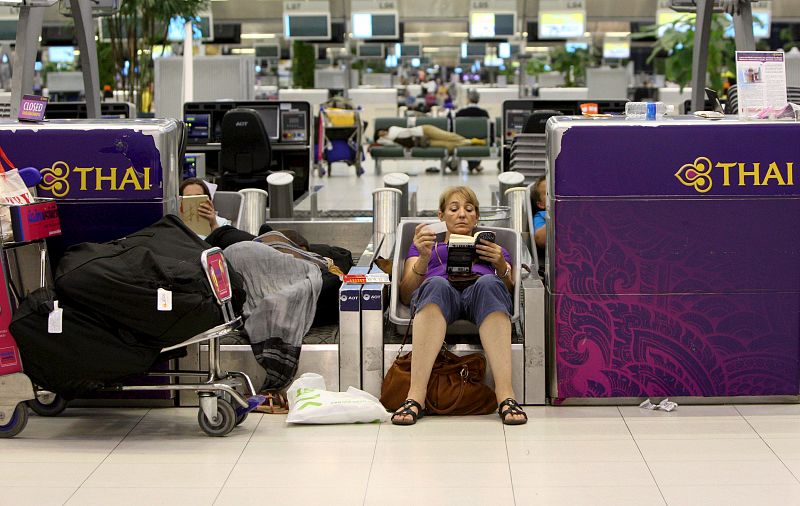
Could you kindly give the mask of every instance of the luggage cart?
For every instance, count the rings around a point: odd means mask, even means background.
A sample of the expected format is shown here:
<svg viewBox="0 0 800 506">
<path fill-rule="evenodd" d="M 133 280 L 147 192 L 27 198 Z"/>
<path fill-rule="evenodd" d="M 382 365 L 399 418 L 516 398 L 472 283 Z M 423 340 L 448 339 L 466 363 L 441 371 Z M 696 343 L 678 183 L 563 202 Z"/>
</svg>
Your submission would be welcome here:
<svg viewBox="0 0 800 506">
<path fill-rule="evenodd" d="M 341 161 L 355 167 L 357 176 L 361 176 L 364 172 L 362 165 L 365 156 L 362 147 L 364 126 L 361 119 L 361 108 L 359 107 L 354 110 L 334 108 L 327 108 L 321 104 L 318 118 L 317 143 L 315 153 L 315 160 L 319 175 L 324 176 L 326 172 L 330 176 L 332 163 Z"/>
<path fill-rule="evenodd" d="M 200 260 L 217 302 L 222 309 L 225 322 L 174 346 L 161 349 L 164 353 L 196 343 L 207 342 L 208 369 L 203 371 L 174 370 L 153 372 L 146 374 L 151 377 L 188 378 L 206 378 L 200 381 L 158 385 L 117 385 L 105 387 L 102 391 L 173 391 L 188 390 L 197 392 L 200 402 L 197 421 L 200 427 L 208 436 L 225 436 L 245 420 L 249 413 L 265 400 L 264 396 L 258 395 L 248 375 L 241 372 L 223 371 L 220 365 L 220 339 L 242 327 L 242 318 L 234 315 L 231 303 L 232 291 L 227 264 L 220 248 L 211 248 L 202 252 Z M 0 377 L 0 438 L 13 437 L 23 430 L 28 420 L 26 403 L 43 406 L 43 412 L 31 406 L 38 413 L 51 416 L 60 412 L 67 404 L 55 394 L 36 389 L 29 378 L 21 370 Z M 3 310 L 0 314 L 0 331 L 9 329 L 10 315 L 2 319 Z M 44 282 L 46 253 L 42 253 L 42 286 Z M 6 270 L 2 269 L 4 278 Z"/>
</svg>

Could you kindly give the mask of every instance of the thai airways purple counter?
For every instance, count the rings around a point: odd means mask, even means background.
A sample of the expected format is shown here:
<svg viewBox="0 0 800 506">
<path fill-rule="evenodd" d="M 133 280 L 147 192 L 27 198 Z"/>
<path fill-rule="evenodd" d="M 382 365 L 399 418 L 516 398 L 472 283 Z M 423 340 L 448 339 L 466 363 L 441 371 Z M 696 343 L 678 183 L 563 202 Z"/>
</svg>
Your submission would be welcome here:
<svg viewBox="0 0 800 506">
<path fill-rule="evenodd" d="M 63 236 L 49 240 L 51 256 L 58 257 L 67 246 L 85 241 L 102 242 L 114 239 L 150 225 L 167 213 L 177 214 L 181 164 L 179 158 L 183 129 L 182 124 L 172 119 L 116 120 L 57 120 L 33 124 L 0 121 L 0 147 L 17 167 L 35 166 L 43 173 L 43 180 L 37 189 L 39 196 L 57 199 Z"/>
<path fill-rule="evenodd" d="M 547 129 L 548 146 L 547 305 L 550 338 L 549 391 L 554 403 L 628 402 L 645 397 L 681 397 L 705 401 L 757 400 L 797 401 L 800 387 L 800 172 L 800 122 L 742 122 L 732 119 L 714 121 L 685 117 L 646 122 L 623 119 L 588 119 L 574 117 L 551 119 Z"/>
</svg>

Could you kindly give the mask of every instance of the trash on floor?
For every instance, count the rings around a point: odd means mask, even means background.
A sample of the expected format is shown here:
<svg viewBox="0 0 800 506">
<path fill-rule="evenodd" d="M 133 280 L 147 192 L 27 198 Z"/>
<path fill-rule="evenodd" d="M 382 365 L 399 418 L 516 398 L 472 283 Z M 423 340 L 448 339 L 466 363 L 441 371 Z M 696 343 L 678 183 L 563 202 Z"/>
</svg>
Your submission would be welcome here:
<svg viewBox="0 0 800 506">
<path fill-rule="evenodd" d="M 291 384 L 287 391 L 287 395 L 289 403 L 289 411 L 286 422 L 301 424 L 326 424 L 383 422 L 389 420 L 390 415 L 375 397 L 364 391 L 351 387 L 345 392 L 337 392 L 327 391 L 324 379 L 321 375 L 313 373 L 304 373 Z"/>
<path fill-rule="evenodd" d="M 642 402 L 639 406 L 640 408 L 648 410 L 660 410 L 670 412 L 677 408 L 678 404 L 669 400 L 666 398 L 657 404 L 654 404 L 648 399 Z"/>
</svg>

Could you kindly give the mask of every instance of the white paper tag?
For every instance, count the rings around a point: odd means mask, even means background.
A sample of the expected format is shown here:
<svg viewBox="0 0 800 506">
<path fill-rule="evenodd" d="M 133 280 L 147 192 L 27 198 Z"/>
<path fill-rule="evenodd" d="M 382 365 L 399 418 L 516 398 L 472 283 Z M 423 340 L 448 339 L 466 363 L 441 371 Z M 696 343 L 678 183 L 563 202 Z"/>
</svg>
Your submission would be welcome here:
<svg viewBox="0 0 800 506">
<path fill-rule="evenodd" d="M 426 227 L 430 233 L 437 234 L 443 233 L 447 232 L 447 224 L 443 221 L 439 221 L 431 224 L 427 224 Z"/>
<path fill-rule="evenodd" d="M 58 307 L 58 302 L 57 299 L 54 303 L 54 309 L 49 313 L 48 320 L 48 333 L 62 333 L 63 313 L 63 309 Z"/>
<path fill-rule="evenodd" d="M 158 288 L 157 293 L 157 307 L 158 311 L 172 311 L 172 291 L 161 288 Z"/>
</svg>

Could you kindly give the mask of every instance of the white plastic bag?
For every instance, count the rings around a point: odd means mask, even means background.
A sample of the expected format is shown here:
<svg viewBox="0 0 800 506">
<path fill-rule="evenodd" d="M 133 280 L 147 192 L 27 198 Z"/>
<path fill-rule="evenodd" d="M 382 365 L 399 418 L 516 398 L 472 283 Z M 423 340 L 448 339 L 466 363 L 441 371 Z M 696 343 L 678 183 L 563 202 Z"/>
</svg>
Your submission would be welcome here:
<svg viewBox="0 0 800 506">
<path fill-rule="evenodd" d="M 17 205 L 23 205 L 33 203 L 33 198 L 25 184 L 17 169 L 5 171 L 0 171 L 0 204 Z M 8 205 L 3 205 L 0 209 L 0 226 L 4 241 L 13 241 L 13 233 L 10 212 Z M 0 162 L 0 168 L 4 167 Z"/>
<path fill-rule="evenodd" d="M 378 399 L 364 391 L 351 387 L 345 392 L 335 392 L 327 391 L 324 378 L 318 374 L 312 373 L 304 373 L 291 384 L 287 391 L 287 397 L 289 405 L 289 411 L 286 423 L 311 424 L 368 423 L 377 422 L 383 422 L 389 420 L 390 416 Z"/>
</svg>

